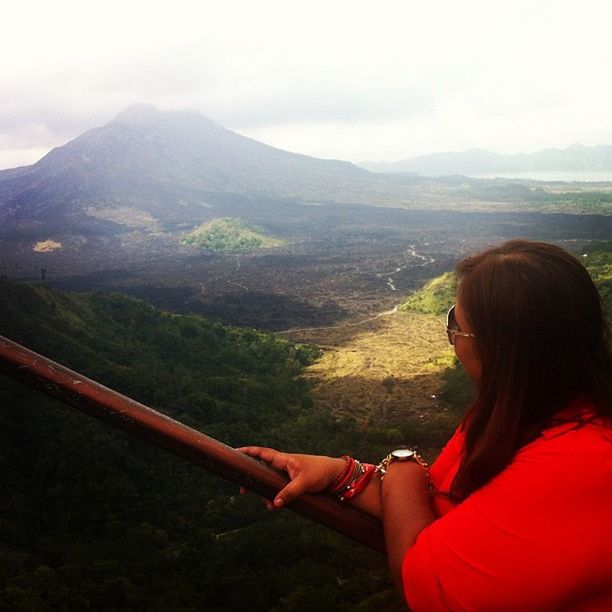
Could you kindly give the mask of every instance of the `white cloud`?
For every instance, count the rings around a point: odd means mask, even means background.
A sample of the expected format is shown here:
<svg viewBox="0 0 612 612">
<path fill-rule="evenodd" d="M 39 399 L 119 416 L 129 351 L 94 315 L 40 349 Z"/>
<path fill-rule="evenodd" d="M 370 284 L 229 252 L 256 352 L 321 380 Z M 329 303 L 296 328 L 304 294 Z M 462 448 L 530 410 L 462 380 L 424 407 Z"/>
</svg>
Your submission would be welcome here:
<svg viewBox="0 0 612 612">
<path fill-rule="evenodd" d="M 612 5 L 602 0 L 486 2 L 482 0 L 436 0 L 426 3 L 386 0 L 375 5 L 365 0 L 298 3 L 287 0 L 146 2 L 109 0 L 98 4 L 61 0 L 53 2 L 26 0 L 4 9 L 0 73 L 0 166 L 22 163 L 29 147 L 33 162 L 44 148 L 62 144 L 88 128 L 105 122 L 131 102 L 149 102 L 166 109 L 187 107 L 202 112 L 226 126 L 278 146 L 302 153 L 355 160 L 398 159 L 433 151 L 485 147 L 504 152 L 527 151 L 550 146 L 612 142 L 612 85 L 609 80 L 609 27 Z"/>
</svg>

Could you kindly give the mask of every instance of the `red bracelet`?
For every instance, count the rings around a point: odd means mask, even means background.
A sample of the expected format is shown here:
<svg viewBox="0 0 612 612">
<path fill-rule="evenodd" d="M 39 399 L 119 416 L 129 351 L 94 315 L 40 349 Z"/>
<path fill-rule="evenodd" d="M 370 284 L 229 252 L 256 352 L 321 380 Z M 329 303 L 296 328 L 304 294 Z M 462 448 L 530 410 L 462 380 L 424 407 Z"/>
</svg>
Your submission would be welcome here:
<svg viewBox="0 0 612 612">
<path fill-rule="evenodd" d="M 352 482 L 348 486 L 339 498 L 341 502 L 343 502 L 354 498 L 360 494 L 367 486 L 371 480 L 376 470 L 376 466 L 369 464 L 362 464 L 363 470 L 361 474 Z"/>
<path fill-rule="evenodd" d="M 343 470 L 332 484 L 328 488 L 328 492 L 335 493 L 340 490 L 343 489 L 350 479 L 354 471 L 356 461 L 351 457 L 347 455 L 343 455 L 341 458 L 345 460 L 345 466 Z"/>
<path fill-rule="evenodd" d="M 337 497 L 341 497 L 351 484 L 362 474 L 364 469 L 361 463 L 357 460 L 351 458 L 351 470 L 346 476 L 331 492 Z"/>
</svg>

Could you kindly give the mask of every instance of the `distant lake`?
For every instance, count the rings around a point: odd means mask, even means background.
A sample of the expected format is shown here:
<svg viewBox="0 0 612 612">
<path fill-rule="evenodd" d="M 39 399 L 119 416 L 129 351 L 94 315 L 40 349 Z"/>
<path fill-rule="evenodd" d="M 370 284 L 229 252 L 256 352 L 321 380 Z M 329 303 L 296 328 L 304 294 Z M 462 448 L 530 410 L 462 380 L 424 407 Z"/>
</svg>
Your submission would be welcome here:
<svg viewBox="0 0 612 612">
<path fill-rule="evenodd" d="M 575 181 L 582 182 L 612 182 L 612 170 L 604 171 L 583 171 L 577 170 L 575 171 L 552 171 L 514 172 L 491 174 L 478 174 L 468 175 L 477 178 L 490 179 L 494 178 L 519 179 L 545 181 L 558 181 L 571 182 Z"/>
</svg>

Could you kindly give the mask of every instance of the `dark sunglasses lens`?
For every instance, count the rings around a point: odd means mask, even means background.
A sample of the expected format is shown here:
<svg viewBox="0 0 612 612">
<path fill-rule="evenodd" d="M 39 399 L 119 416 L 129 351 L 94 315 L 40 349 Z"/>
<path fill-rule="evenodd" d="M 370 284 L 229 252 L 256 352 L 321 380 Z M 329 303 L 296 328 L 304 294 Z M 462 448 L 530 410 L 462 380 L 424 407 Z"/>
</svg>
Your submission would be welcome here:
<svg viewBox="0 0 612 612">
<path fill-rule="evenodd" d="M 447 331 L 447 336 L 450 344 L 453 345 L 454 343 L 454 335 L 451 330 L 456 330 L 457 328 L 455 317 L 455 306 L 453 305 L 449 310 L 447 314 L 447 319 L 446 323 Z"/>
<path fill-rule="evenodd" d="M 447 327 L 450 329 L 456 329 L 455 308 L 454 304 L 449 310 L 447 316 Z"/>
</svg>

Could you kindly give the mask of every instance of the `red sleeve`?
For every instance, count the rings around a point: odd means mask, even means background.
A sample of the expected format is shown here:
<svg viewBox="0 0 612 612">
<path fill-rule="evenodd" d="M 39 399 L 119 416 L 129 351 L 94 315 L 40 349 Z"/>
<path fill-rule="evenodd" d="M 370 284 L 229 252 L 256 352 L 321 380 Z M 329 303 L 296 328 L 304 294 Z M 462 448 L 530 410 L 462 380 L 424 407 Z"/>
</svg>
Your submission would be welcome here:
<svg viewBox="0 0 612 612">
<path fill-rule="evenodd" d="M 430 472 L 433 483 L 436 489 L 440 490 L 444 488 L 445 484 L 453 477 L 460 461 L 464 440 L 464 434 L 459 427 L 443 448 L 436 460 L 432 463 Z"/>
<path fill-rule="evenodd" d="M 581 601 L 594 593 L 612 597 L 612 446 L 598 427 L 588 426 L 558 436 L 542 438 L 522 449 L 509 467 L 471 496 L 421 532 L 414 546 L 408 551 L 403 564 L 403 579 L 406 598 L 411 610 L 432 612 L 436 610 L 550 610 L 568 606 L 568 602 Z"/>
</svg>

